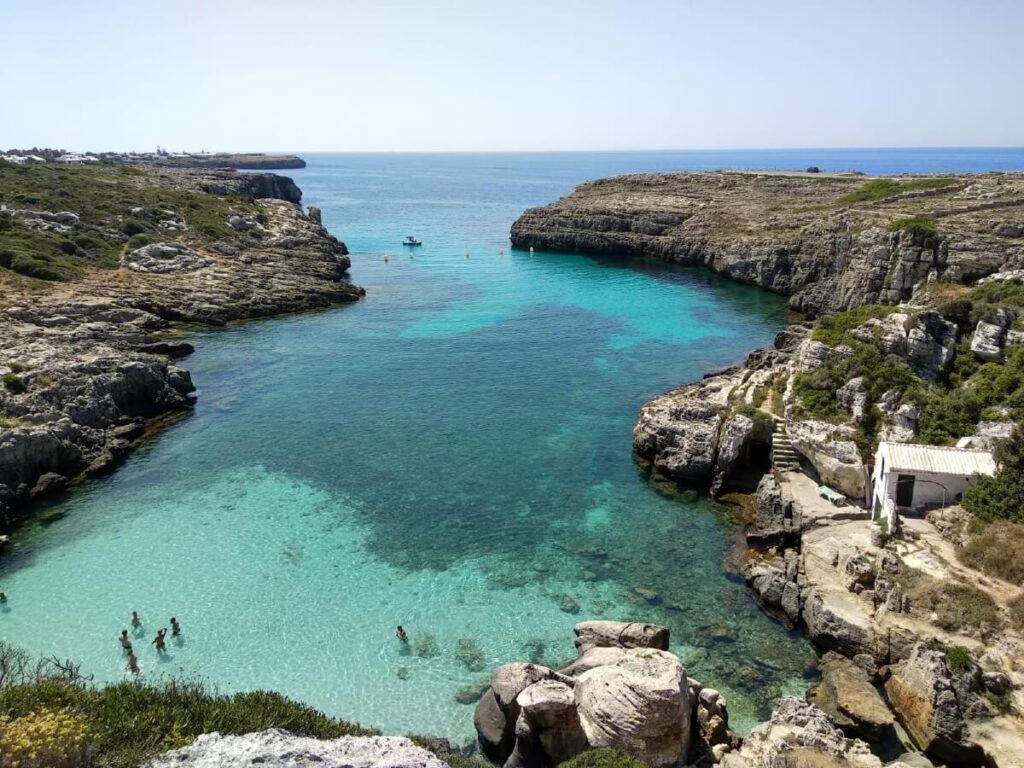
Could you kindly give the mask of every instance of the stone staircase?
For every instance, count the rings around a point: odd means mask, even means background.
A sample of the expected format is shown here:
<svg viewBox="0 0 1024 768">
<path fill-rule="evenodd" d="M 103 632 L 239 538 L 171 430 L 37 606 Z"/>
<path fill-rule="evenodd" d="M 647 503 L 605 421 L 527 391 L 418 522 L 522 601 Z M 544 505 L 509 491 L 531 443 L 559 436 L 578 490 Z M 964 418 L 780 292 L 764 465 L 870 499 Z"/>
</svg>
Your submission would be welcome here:
<svg viewBox="0 0 1024 768">
<path fill-rule="evenodd" d="M 794 448 L 786 430 L 785 419 L 773 415 L 774 428 L 772 438 L 772 469 L 777 472 L 800 471 L 800 456 Z"/>
</svg>

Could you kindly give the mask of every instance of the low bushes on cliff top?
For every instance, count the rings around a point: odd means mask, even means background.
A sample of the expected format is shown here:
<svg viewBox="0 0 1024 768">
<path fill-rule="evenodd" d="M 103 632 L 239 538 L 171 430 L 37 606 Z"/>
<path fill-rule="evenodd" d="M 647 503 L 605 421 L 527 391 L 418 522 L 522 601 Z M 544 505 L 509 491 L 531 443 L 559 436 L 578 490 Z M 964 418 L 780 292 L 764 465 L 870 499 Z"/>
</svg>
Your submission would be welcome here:
<svg viewBox="0 0 1024 768">
<path fill-rule="evenodd" d="M 958 557 L 961 562 L 990 576 L 996 577 L 1017 585 L 1024 584 L 1024 524 L 1003 521 L 987 525 L 977 534 L 973 536 L 963 548 L 958 551 Z"/>
<path fill-rule="evenodd" d="M 833 347 L 843 344 L 853 345 L 860 342 L 848 335 L 850 331 L 872 319 L 881 319 L 899 310 L 897 307 L 880 305 L 866 305 L 821 317 L 816 324 L 812 334 L 812 339 Z"/>
<path fill-rule="evenodd" d="M 560 765 L 564 768 L 646 768 L 646 763 L 610 748 L 600 748 L 586 751 Z"/>
<path fill-rule="evenodd" d="M 935 234 L 937 230 L 936 225 L 934 220 L 928 217 L 922 216 L 914 216 L 912 217 L 896 219 L 887 226 L 887 230 L 891 232 L 904 231 L 912 234 L 921 235 L 928 235 Z"/>
<path fill-rule="evenodd" d="M 125 682 L 100 688 L 88 684 L 79 674 L 74 664 L 53 660 L 35 660 L 23 651 L 0 642 L 0 714 L 15 723 L 33 713 L 62 711 L 81 719 L 90 734 L 90 748 L 94 752 L 96 764 L 118 768 L 134 768 L 157 753 L 189 744 L 199 734 L 216 730 L 222 733 L 239 734 L 271 728 L 283 728 L 297 734 L 326 738 L 372 733 L 355 725 L 338 720 L 274 692 L 258 691 L 223 696 L 206 690 L 201 683 L 172 681 L 164 683 Z"/>
<path fill-rule="evenodd" d="M 877 179 L 865 182 L 857 189 L 839 198 L 838 202 L 843 203 L 868 202 L 882 199 L 905 192 L 926 189 L 936 189 L 948 187 L 957 184 L 957 179 L 946 177 L 915 179 L 902 181 L 888 178 Z"/>
<path fill-rule="evenodd" d="M 177 240 L 182 233 L 163 230 L 158 223 L 168 217 L 168 210 L 187 225 L 186 235 L 214 240 L 242 241 L 244 236 L 227 225 L 226 220 L 233 212 L 256 216 L 260 209 L 245 200 L 178 188 L 162 180 L 159 175 L 123 166 L 59 166 L 52 163 L 6 166 L 0 177 L 0 202 L 12 208 L 55 212 L 68 210 L 79 215 L 78 221 L 70 225 L 70 233 L 63 235 L 28 227 L 20 217 L 0 216 L 0 271 L 9 270 L 20 275 L 47 281 L 72 280 L 81 275 L 85 267 L 113 268 L 117 265 L 126 237 L 147 233 L 163 240 Z"/>
</svg>

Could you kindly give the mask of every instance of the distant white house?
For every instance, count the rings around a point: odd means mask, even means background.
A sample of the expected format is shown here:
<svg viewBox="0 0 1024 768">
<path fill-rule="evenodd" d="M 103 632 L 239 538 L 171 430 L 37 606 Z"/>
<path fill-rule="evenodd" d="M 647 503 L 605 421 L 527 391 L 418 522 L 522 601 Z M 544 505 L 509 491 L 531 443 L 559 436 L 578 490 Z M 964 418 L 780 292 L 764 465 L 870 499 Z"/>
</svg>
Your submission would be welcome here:
<svg viewBox="0 0 1024 768">
<path fill-rule="evenodd" d="M 66 153 L 55 158 L 55 162 L 68 164 L 95 163 L 99 162 L 99 159 L 93 156 L 77 153 Z"/>
<path fill-rule="evenodd" d="M 872 518 L 882 515 L 892 528 L 897 511 L 919 510 L 925 507 L 950 505 L 958 502 L 966 488 L 981 475 L 993 475 L 997 468 L 991 451 L 899 443 L 881 442 L 876 453 L 874 473 L 872 479 Z"/>
</svg>

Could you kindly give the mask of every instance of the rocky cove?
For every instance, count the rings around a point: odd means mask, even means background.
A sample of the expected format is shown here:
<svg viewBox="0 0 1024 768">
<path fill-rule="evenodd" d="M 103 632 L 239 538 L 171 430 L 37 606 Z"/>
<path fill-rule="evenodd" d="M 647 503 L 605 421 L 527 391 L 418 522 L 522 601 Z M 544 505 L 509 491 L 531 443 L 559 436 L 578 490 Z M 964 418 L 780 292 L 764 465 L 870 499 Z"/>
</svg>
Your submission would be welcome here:
<svg viewBox="0 0 1024 768">
<path fill-rule="evenodd" d="M 758 765 L 881 766 L 861 738 L 877 742 L 893 739 L 891 703 L 914 744 L 946 764 L 1017 764 L 993 733 L 1013 731 L 1015 717 L 995 710 L 991 697 L 1017 696 L 1018 639 L 1011 634 L 943 632 L 903 601 L 903 570 L 925 565 L 939 575 L 949 571 L 937 556 L 925 557 L 951 544 L 927 531 L 901 542 L 880 542 L 863 516 L 813 503 L 793 466 L 805 462 L 823 478 L 855 496 L 864 473 L 856 427 L 800 417 L 795 375 L 823 368 L 846 353 L 812 337 L 812 329 L 796 323 L 780 335 L 775 349 L 754 353 L 743 365 L 672 392 L 644 406 L 634 434 L 636 452 L 665 479 L 729 487 L 757 444 L 781 447 L 783 433 L 798 456 L 776 450 L 777 466 L 759 485 L 743 572 L 766 607 L 806 628 L 815 644 L 836 654 L 822 659 L 823 680 L 812 703 L 785 697 L 770 720 L 744 740 L 729 731 L 724 695 L 689 678 L 685 666 L 668 651 L 668 630 L 654 625 L 587 622 L 576 626 L 578 658 L 565 668 L 529 662 L 497 668 L 477 708 L 477 728 L 489 758 L 513 766 L 550 765 L 594 747 L 612 747 L 655 764 L 717 762 L 735 768 Z M 49 295 L 24 293 L 6 307 L 16 345 L 4 405 L 9 435 L 32 435 L 11 447 L 6 503 L 13 509 L 85 472 L 100 471 L 121 457 L 153 415 L 189 406 L 190 379 L 173 361 L 190 350 L 165 334 L 173 321 L 214 324 L 355 300 L 360 291 L 345 281 L 345 248 L 322 229 L 317 212 L 297 209 L 298 197 L 276 178 L 214 174 L 167 176 L 188 190 L 207 186 L 240 200 L 229 225 L 245 246 L 191 236 L 183 212 L 163 208 L 157 227 L 184 232 L 128 251 L 114 281 L 90 275 Z M 544 213 L 530 212 L 512 230 L 516 245 L 576 250 L 620 250 L 697 264 L 705 247 L 738 254 L 739 262 L 720 271 L 794 296 L 794 306 L 811 315 L 873 303 L 920 299 L 927 284 L 957 278 L 971 285 L 981 273 L 1011 275 L 1017 264 L 1015 219 L 979 219 L 979 232 L 964 234 L 950 268 L 950 244 L 927 228 L 888 230 L 888 207 L 909 219 L 923 200 L 935 216 L 951 203 L 932 190 L 901 193 L 857 207 L 875 229 L 844 251 L 845 234 L 804 260 L 798 221 L 817 229 L 820 210 L 788 212 L 778 200 L 759 201 L 757 189 L 738 190 L 730 198 L 736 205 L 765 205 L 746 212 L 748 230 L 734 230 L 726 214 L 720 231 L 705 222 L 707 241 L 647 246 L 671 216 L 701 220 L 671 211 L 649 225 L 643 213 L 617 212 L 613 221 L 585 215 L 575 235 L 524 234 L 524 220 L 543 221 Z M 313 761 L 377 760 L 395 750 L 400 764 L 432 765 L 434 757 L 410 751 L 407 743 L 323 747 L 273 733 L 234 744 L 212 737 L 185 749 L 175 764 L 224 764 L 231 756 L 303 752 Z M 864 320 L 866 338 L 880 338 L 926 377 L 949 365 L 955 335 L 943 317 L 915 311 Z M 963 205 L 962 216 L 1013 207 L 1016 178 L 985 177 Z M 862 179 L 816 179 L 799 196 L 806 208 L 856 188 Z M 714 208 L 700 190 L 718 187 L 715 173 L 683 181 L 697 208 Z M 1000 356 L 1013 339 L 1010 322 L 980 336 Z M 895 402 L 882 423 L 912 434 L 917 422 Z M 944 647 L 971 646 L 978 661 L 950 670 Z M 834 248 L 864 273 L 851 277 L 828 261 Z M 10 217 L 67 226 L 19 204 Z M 785 223 L 767 235 L 755 229 L 769 208 Z M 844 401 L 864 412 L 870 392 L 851 387 Z M 967 273 L 966 242 L 989 255 Z M 766 174 L 769 184 L 797 189 L 804 179 Z M 941 188 L 951 199 L 971 188 L 967 178 Z M 282 186 L 269 198 L 237 184 Z M 644 230 L 642 237 L 591 235 L 590 226 L 600 233 Z M 586 185 L 576 194 L 617 184 L 616 180 Z M 647 196 L 642 206 L 672 206 Z M 962 536 L 959 521 L 942 528 Z M 675 183 L 673 177 L 659 176 L 653 185 Z M 916 754 L 905 765 L 926 765 Z M 727 264 L 720 254 L 707 264 Z"/>
</svg>

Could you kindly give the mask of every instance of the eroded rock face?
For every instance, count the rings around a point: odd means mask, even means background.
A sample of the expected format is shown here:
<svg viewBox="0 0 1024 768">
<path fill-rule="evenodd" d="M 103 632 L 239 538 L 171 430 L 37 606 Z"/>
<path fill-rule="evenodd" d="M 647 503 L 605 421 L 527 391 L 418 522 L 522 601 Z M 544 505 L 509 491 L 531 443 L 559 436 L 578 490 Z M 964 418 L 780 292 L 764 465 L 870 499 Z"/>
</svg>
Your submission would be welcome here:
<svg viewBox="0 0 1024 768">
<path fill-rule="evenodd" d="M 753 730 L 738 751 L 725 754 L 719 764 L 724 768 L 882 768 L 882 761 L 872 754 L 867 744 L 860 740 L 847 738 L 821 709 L 805 701 L 785 696 L 779 702 L 770 719 Z"/>
<path fill-rule="evenodd" d="M 885 684 L 886 695 L 901 723 L 914 742 L 922 751 L 943 761 L 966 765 L 986 765 L 990 762 L 981 747 L 971 742 L 965 719 L 965 711 L 971 704 L 968 691 L 958 684 L 946 666 L 942 652 L 919 645 L 909 658 L 891 666 Z"/>
<path fill-rule="evenodd" d="M 557 676 L 552 670 L 541 665 L 526 663 L 513 663 L 500 666 L 492 672 L 490 688 L 483 694 L 474 711 L 474 722 L 481 750 L 487 758 L 496 763 L 504 763 L 513 752 L 516 739 L 515 728 L 520 712 L 518 701 L 519 694 L 539 681 L 553 679 Z"/>
<path fill-rule="evenodd" d="M 414 745 L 407 737 L 346 737 L 324 740 L 293 735 L 278 728 L 265 731 L 241 735 L 202 734 L 191 745 L 165 753 L 146 764 L 147 768 L 252 768 L 256 766 L 278 766 L 290 768 L 447 768 L 446 764 L 429 751 Z"/>
<path fill-rule="evenodd" d="M 821 708 L 835 720 L 838 725 L 870 741 L 881 741 L 893 726 L 894 716 L 879 693 L 872 684 L 867 672 L 852 661 L 835 653 L 826 653 L 819 663 L 822 679 L 810 700 Z"/>
<path fill-rule="evenodd" d="M 846 426 L 839 426 L 824 422 L 810 420 L 802 421 L 788 420 L 787 427 L 794 448 L 806 457 L 814 467 L 823 482 L 855 500 L 864 499 L 866 481 L 864 465 L 856 444 L 852 439 L 853 429 Z"/>
<path fill-rule="evenodd" d="M 190 272 L 204 268 L 213 263 L 212 259 L 204 257 L 186 246 L 175 243 L 156 243 L 141 247 L 125 255 L 122 259 L 122 265 L 134 271 L 164 274 Z"/>
<path fill-rule="evenodd" d="M 855 179 L 818 175 L 812 178 L 748 173 L 661 173 L 629 175 L 587 182 L 556 203 L 526 211 L 511 227 L 513 245 L 553 250 L 642 254 L 681 264 L 705 266 L 730 277 L 789 296 L 792 308 L 813 315 L 869 304 L 892 304 L 912 298 L 916 285 L 935 279 L 963 282 L 1021 266 L 1020 239 L 994 233 L 990 217 L 978 212 L 1011 205 L 1024 194 L 1024 181 L 989 176 L 924 195 L 901 194 L 898 201 L 807 210 L 806 202 L 834 202 L 862 182 Z M 937 214 L 940 218 L 938 235 L 908 231 L 888 232 L 878 218 Z M 999 231 L 1016 232 L 1014 224 Z M 988 197 L 995 191 L 1003 201 Z"/>
</svg>

